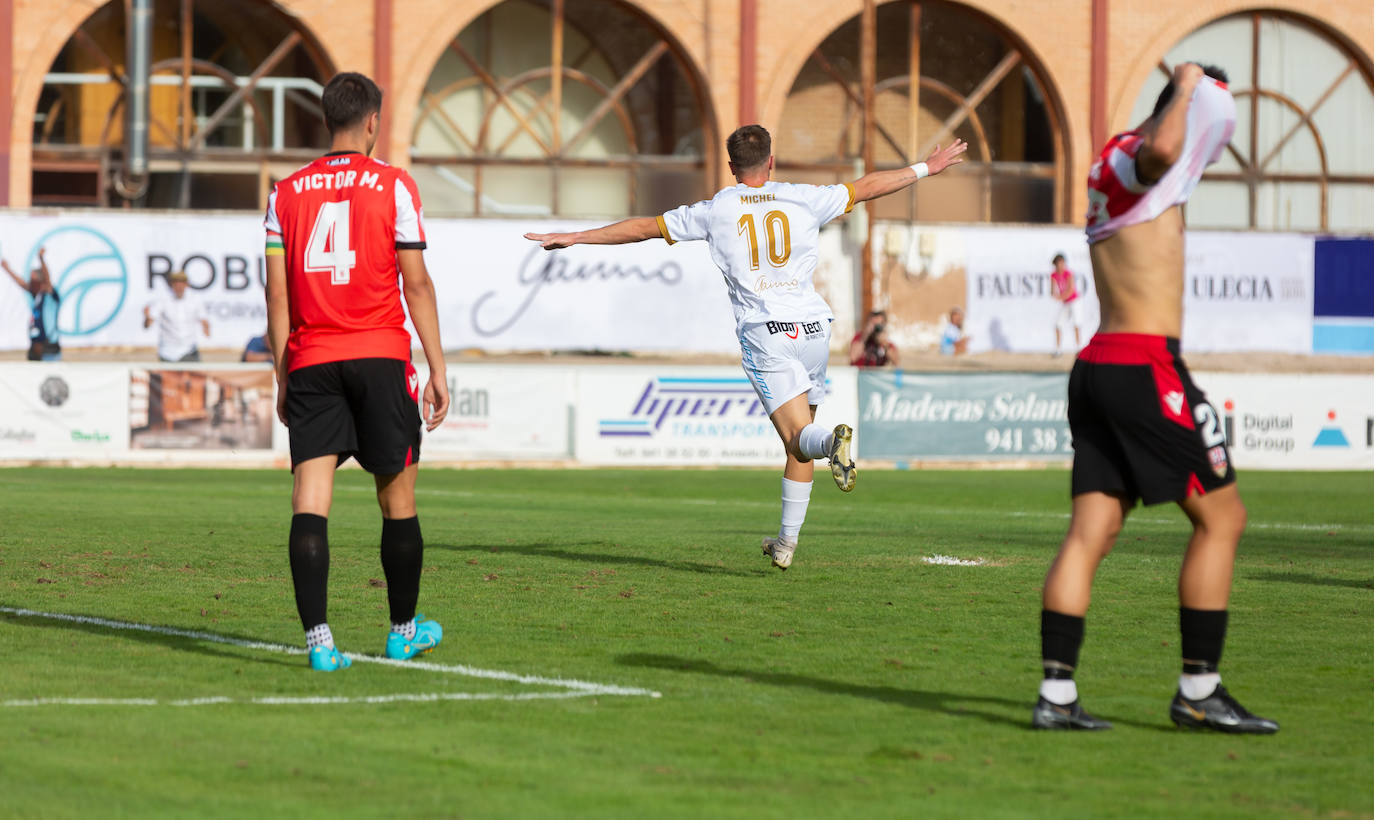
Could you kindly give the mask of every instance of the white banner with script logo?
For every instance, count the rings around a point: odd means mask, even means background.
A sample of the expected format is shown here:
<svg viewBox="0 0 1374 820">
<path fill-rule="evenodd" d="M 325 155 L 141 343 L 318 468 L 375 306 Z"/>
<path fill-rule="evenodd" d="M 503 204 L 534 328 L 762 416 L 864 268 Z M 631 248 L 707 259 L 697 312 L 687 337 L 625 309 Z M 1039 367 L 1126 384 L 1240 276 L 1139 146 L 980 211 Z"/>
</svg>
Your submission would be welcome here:
<svg viewBox="0 0 1374 820">
<path fill-rule="evenodd" d="M 10 460 L 69 459 L 101 459 L 126 452 L 129 445 L 128 401 L 129 370 L 121 365 L 14 362 L 0 364 L 0 459 Z"/>
<path fill-rule="evenodd" d="M 738 352 L 733 315 L 724 284 L 703 241 L 670 245 L 658 239 L 624 246 L 581 246 L 549 252 L 522 237 L 526 231 L 552 232 L 595 227 L 593 223 L 549 223 L 534 225 L 527 221 L 487 220 L 435 220 L 426 224 L 430 248 L 425 257 L 439 284 L 441 327 L 445 347 L 502 350 L 668 350 L 710 352 Z"/>
</svg>

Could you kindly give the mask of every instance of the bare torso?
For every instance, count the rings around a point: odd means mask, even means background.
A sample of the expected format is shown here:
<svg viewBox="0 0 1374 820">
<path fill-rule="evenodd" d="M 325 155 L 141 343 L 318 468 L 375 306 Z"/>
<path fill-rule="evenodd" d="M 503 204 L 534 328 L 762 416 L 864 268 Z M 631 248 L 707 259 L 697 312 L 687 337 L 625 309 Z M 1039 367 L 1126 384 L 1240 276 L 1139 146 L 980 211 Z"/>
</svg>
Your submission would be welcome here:
<svg viewBox="0 0 1374 820">
<path fill-rule="evenodd" d="M 1101 314 L 1099 330 L 1104 333 L 1135 333 L 1179 337 L 1181 333 L 1184 278 L 1184 223 L 1180 207 L 1173 206 L 1151 221 L 1125 227 L 1115 234 L 1090 246 L 1091 259 Z"/>
</svg>

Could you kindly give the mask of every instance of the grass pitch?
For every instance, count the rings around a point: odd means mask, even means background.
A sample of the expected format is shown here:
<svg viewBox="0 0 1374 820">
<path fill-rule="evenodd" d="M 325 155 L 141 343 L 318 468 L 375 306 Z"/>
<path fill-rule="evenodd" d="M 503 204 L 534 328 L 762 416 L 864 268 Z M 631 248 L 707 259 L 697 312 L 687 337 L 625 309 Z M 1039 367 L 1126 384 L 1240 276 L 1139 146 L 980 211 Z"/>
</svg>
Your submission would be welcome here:
<svg viewBox="0 0 1374 820">
<path fill-rule="evenodd" d="M 303 656 L 169 633 L 178 629 L 295 647 L 300 641 L 285 551 L 290 477 L 284 472 L 23 469 L 0 471 L 0 606 L 160 626 L 159 632 L 0 613 L 0 814 L 8 817 L 173 816 L 651 817 L 1374 816 L 1374 653 L 1369 636 L 1374 620 L 1374 474 L 1242 474 L 1252 522 L 1238 564 L 1223 675 L 1241 702 L 1284 726 L 1273 738 L 1186 734 L 1166 720 L 1178 664 L 1175 576 L 1187 525 L 1173 507 L 1137 509 L 1100 574 L 1079 677 L 1085 704 L 1117 729 L 1094 735 L 1035 734 L 1026 727 L 1038 680 L 1038 588 L 1067 521 L 1064 472 L 866 472 L 853 496 L 818 481 L 795 565 L 785 574 L 769 568 L 756 543 L 777 527 L 777 474 L 763 471 L 421 472 L 420 504 L 427 549 L 420 608 L 444 624 L 446 640 L 420 670 L 362 662 L 333 675 L 308 672 Z M 340 472 L 331 522 L 330 622 L 344 651 L 380 654 L 387 622 L 370 478 Z M 652 690 L 662 697 L 571 689 L 548 678 Z M 525 682 L 455 673 L 456 665 L 537 677 Z M 930 554 L 985 559 L 979 567 L 925 565 Z M 66 699 L 146 702 L 80 706 Z"/>
</svg>

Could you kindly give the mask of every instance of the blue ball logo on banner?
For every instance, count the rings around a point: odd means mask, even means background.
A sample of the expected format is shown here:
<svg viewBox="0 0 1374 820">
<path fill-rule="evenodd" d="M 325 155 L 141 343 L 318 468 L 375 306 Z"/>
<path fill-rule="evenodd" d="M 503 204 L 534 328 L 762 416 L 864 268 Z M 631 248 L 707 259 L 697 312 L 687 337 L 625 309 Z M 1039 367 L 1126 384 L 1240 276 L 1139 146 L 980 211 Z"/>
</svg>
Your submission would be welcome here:
<svg viewBox="0 0 1374 820">
<path fill-rule="evenodd" d="M 91 335 L 108 326 L 120 312 L 128 293 L 128 269 L 117 247 L 106 235 L 89 227 L 72 225 L 55 228 L 42 236 L 31 250 L 25 264 L 28 271 L 38 266 L 37 251 L 45 247 L 53 283 L 61 300 L 57 329 L 62 335 L 77 336 Z"/>
</svg>

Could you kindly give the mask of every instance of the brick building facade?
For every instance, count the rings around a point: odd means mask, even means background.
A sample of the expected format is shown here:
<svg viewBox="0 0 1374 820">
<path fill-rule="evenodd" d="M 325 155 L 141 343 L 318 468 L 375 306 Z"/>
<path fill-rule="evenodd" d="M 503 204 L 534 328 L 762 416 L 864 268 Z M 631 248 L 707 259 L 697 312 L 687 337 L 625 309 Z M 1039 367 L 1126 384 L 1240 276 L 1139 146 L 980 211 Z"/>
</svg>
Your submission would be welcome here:
<svg viewBox="0 0 1374 820">
<path fill-rule="evenodd" d="M 566 39 L 560 27 L 550 51 L 560 66 L 581 58 L 583 76 L 535 74 L 518 110 L 503 103 L 513 151 L 530 141 L 529 151 L 510 160 L 512 168 L 531 168 L 561 156 L 560 140 L 535 120 L 548 115 L 546 99 L 576 85 L 588 99 L 563 128 L 571 135 L 581 118 L 589 123 L 573 142 L 605 144 L 561 165 L 569 180 L 620 168 L 629 181 L 622 208 L 645 209 L 658 203 L 644 193 L 647 187 L 704 191 L 729 180 L 719 146 L 724 135 L 741 122 L 755 120 L 774 130 L 783 124 L 799 79 L 825 43 L 833 50 L 825 69 L 844 81 L 857 124 L 817 122 L 825 112 L 802 118 L 805 127 L 852 129 L 852 159 L 841 146 L 828 161 L 835 169 L 864 155 L 862 101 L 864 84 L 882 81 L 865 61 L 864 0 L 833 0 L 823 3 L 771 0 L 515 0 L 505 17 L 487 14 L 502 3 L 487 0 L 320 0 L 218 0 L 215 7 L 267 7 L 310 56 L 292 58 L 321 78 L 335 70 L 359 70 L 375 76 L 387 91 L 386 129 L 377 153 L 404 166 L 423 144 L 422 115 L 464 134 L 448 138 L 459 147 L 504 121 L 465 115 L 463 92 L 477 95 L 471 105 L 495 107 L 492 94 L 467 75 L 481 70 L 454 63 L 451 102 L 436 101 L 435 68 L 456 53 L 518 58 L 509 31 L 523 31 L 522 38 L 549 39 L 548 20 L 568 20 Z M 1350 62 L 1355 79 L 1374 83 L 1374 19 L 1365 0 L 1267 0 L 1262 6 L 1241 0 L 973 0 L 963 3 L 892 1 L 878 4 L 876 20 L 892 22 L 896 6 L 912 7 L 912 54 L 938 54 L 941 32 L 915 33 L 920 20 L 958 19 L 978 28 L 969 38 L 994 41 L 989 62 L 1015 80 L 1011 93 L 988 94 L 971 75 L 962 89 L 956 65 L 932 66 L 912 55 L 912 76 L 920 75 L 922 106 L 929 98 L 934 109 L 911 112 L 909 130 L 897 133 L 903 113 L 876 96 L 877 128 L 889 117 L 885 142 L 867 149 L 872 162 L 892 164 L 904 158 L 898 150 L 954 121 L 953 133 L 963 134 L 969 117 L 958 121 L 958 100 L 976 100 L 967 114 L 983 110 L 989 159 L 1010 156 L 1005 172 L 1034 180 L 1045 190 L 1033 221 L 1073 222 L 1086 206 L 1082 181 L 1099 143 L 1112 131 L 1129 127 L 1141 96 L 1158 77 L 1160 63 L 1180 41 L 1211 22 L 1254 10 L 1286 20 L 1329 40 Z M 64 186 L 34 173 L 77 152 L 78 145 L 46 145 L 63 126 L 71 134 L 76 84 L 53 91 L 54 67 L 63 53 L 87 72 L 103 63 L 88 43 L 72 45 L 79 29 L 107 4 L 101 0 L 7 0 L 0 8 L 0 40 L 10 45 L 0 75 L 12 92 L 0 104 L 0 204 L 21 207 L 38 202 L 34 185 Z M 488 157 L 456 162 L 446 173 L 464 193 L 475 185 L 471 209 L 483 214 L 482 179 L 510 171 Z M 615 135 L 602 138 L 597 118 L 618 118 L 638 154 L 678 156 L 675 161 L 620 162 Z M 253 144 L 264 166 L 258 184 L 311 146 L 284 147 L 265 138 Z M 637 110 L 632 88 L 620 89 L 616 80 L 633 72 L 629 87 L 643 79 L 673 104 Z M 169 125 L 154 129 L 154 145 L 166 144 L 165 157 L 189 156 Z M 107 71 L 123 69 L 116 38 L 86 35 L 85 40 L 106 44 Z M 178 103 L 165 88 L 152 104 L 175 123 Z M 232 87 L 198 92 L 198 102 L 213 112 Z M 86 142 L 114 144 L 119 127 L 106 125 L 103 137 L 88 123 Z M 157 16 L 170 18 L 191 8 L 181 0 L 156 3 Z M 902 59 L 884 54 L 883 38 L 898 36 L 886 22 L 877 32 L 877 63 Z M 556 195 L 542 207 L 566 216 L 578 213 L 575 197 L 563 205 Z M 1357 185 L 1373 167 L 1332 175 L 1333 183 Z M 853 26 L 860 53 L 848 53 L 850 40 L 835 34 Z M 207 117 L 181 126 L 187 144 Z M 197 159 L 206 168 L 229 159 L 215 153 Z M 584 42 L 601 56 L 577 57 L 571 52 Z M 176 51 L 176 34 L 170 27 L 166 45 L 156 47 Z M 987 74 L 981 78 L 1003 90 L 1008 82 Z M 283 84 L 287 105 L 304 104 Z M 945 87 L 951 87 L 948 104 L 935 98 Z M 785 161 L 788 142 L 782 138 L 778 155 Z M 536 66 L 543 58 L 535 52 L 525 62 Z M 486 40 L 474 33 L 486 25 Z M 996 63 L 998 53 L 1015 56 Z"/>
</svg>

